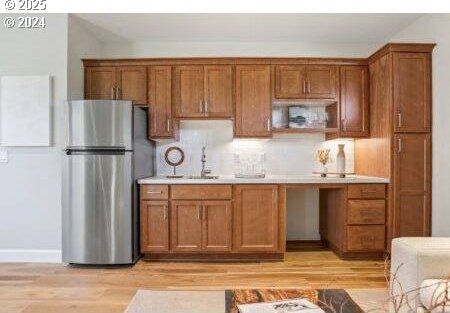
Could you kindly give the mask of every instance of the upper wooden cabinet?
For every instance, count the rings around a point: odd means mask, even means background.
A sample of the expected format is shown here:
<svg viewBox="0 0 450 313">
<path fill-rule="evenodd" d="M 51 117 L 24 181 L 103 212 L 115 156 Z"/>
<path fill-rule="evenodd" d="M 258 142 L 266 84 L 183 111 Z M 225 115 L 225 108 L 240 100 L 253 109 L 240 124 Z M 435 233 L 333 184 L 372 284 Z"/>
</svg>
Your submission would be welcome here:
<svg viewBox="0 0 450 313">
<path fill-rule="evenodd" d="M 231 118 L 232 114 L 232 66 L 224 65 L 212 66 L 193 65 L 195 66 L 175 66 L 173 83 L 174 91 L 174 105 L 177 118 L 197 118 L 201 117 L 222 118 Z"/>
<path fill-rule="evenodd" d="M 236 185 L 235 188 L 234 240 L 234 250 L 240 252 L 274 252 L 278 250 L 278 241 L 279 237 L 278 232 L 279 217 L 278 202 L 278 185 Z"/>
<path fill-rule="evenodd" d="M 429 53 L 402 53 L 393 53 L 393 98 L 395 118 L 395 132 L 412 133 L 428 132 L 431 131 L 431 76 L 430 59 L 431 57 Z"/>
<path fill-rule="evenodd" d="M 345 137 L 364 137 L 369 135 L 369 75 L 367 66 L 340 66 L 340 136 Z"/>
<path fill-rule="evenodd" d="M 145 66 L 118 66 L 117 69 L 117 76 L 116 99 L 125 100 L 132 100 L 134 104 L 142 105 L 147 104 L 147 70 Z"/>
<path fill-rule="evenodd" d="M 307 98 L 306 79 L 306 65 L 279 65 L 274 67 L 275 77 L 274 81 L 275 87 L 275 98 L 280 99 L 302 99 Z"/>
<path fill-rule="evenodd" d="M 236 137 L 271 137 L 271 122 L 270 77 L 270 65 L 240 65 L 236 67 L 236 75 L 235 126 L 234 133 Z"/>
<path fill-rule="evenodd" d="M 110 66 L 103 66 L 99 67 L 85 67 L 85 85 L 84 87 L 85 99 L 100 100 L 110 100 L 115 99 L 116 76 L 117 72 L 116 67 Z"/>
<path fill-rule="evenodd" d="M 88 99 L 121 100 L 132 100 L 134 104 L 142 105 L 147 104 L 147 71 L 145 66 L 101 66 L 97 67 L 85 67 L 85 98 Z"/>
<path fill-rule="evenodd" d="M 150 138 L 177 138 L 177 121 L 174 121 L 172 115 L 172 66 L 152 66 L 148 68 L 149 98 L 149 105 L 150 121 L 149 125 L 150 129 Z"/>
<path fill-rule="evenodd" d="M 174 97 L 173 101 L 175 110 L 176 117 L 200 117 L 204 116 L 203 107 L 203 66 L 175 66 L 174 70 L 173 87 Z"/>
<path fill-rule="evenodd" d="M 322 99 L 337 100 L 337 90 L 338 82 L 337 78 L 338 68 L 337 66 L 329 65 L 309 65 L 306 72 L 307 74 L 307 95 L 309 99 Z"/>
<path fill-rule="evenodd" d="M 337 77 L 338 67 L 333 65 L 278 65 L 273 66 L 274 76 L 274 95 L 275 99 L 286 100 L 292 99 L 293 100 L 315 99 L 326 100 L 337 100 L 338 76 Z"/>
<path fill-rule="evenodd" d="M 233 70 L 232 66 L 214 65 L 204 66 L 204 110 L 208 117 L 214 117 L 231 118 L 233 113 Z"/>
</svg>

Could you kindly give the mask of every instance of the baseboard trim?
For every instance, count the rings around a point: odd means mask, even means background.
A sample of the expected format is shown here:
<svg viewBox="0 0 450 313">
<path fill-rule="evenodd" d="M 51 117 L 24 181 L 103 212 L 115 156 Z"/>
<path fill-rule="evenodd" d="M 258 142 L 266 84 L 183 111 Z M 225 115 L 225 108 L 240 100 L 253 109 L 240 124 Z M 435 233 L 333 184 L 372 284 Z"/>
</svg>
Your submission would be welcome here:
<svg viewBox="0 0 450 313">
<path fill-rule="evenodd" d="M 45 250 L 23 249 L 0 249 L 0 263 L 5 263 L 7 262 L 12 263 L 16 262 L 21 263 L 27 262 L 34 263 L 62 263 L 62 255 L 61 250 Z"/>
</svg>

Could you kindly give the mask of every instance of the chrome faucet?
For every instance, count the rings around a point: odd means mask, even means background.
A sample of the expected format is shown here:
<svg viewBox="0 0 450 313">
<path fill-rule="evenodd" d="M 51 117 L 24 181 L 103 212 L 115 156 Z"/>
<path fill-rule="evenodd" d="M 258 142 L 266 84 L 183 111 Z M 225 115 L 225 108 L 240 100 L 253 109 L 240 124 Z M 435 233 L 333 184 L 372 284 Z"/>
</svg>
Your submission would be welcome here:
<svg viewBox="0 0 450 313">
<path fill-rule="evenodd" d="M 206 159 L 206 155 L 205 152 L 206 148 L 204 145 L 202 148 L 202 155 L 201 160 L 202 164 L 201 171 L 201 176 L 202 178 L 208 176 L 206 175 L 211 174 L 211 169 L 209 169 L 205 168 Z"/>
</svg>

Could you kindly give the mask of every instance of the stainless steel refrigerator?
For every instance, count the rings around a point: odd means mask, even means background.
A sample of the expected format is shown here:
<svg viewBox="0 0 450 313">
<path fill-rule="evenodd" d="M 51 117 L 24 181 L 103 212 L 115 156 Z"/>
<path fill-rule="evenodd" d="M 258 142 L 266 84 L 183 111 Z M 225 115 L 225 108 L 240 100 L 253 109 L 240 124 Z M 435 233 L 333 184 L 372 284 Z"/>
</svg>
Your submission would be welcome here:
<svg viewBox="0 0 450 313">
<path fill-rule="evenodd" d="M 62 254 L 63 262 L 77 264 L 132 264 L 139 258 L 139 220 L 137 179 L 154 175 L 154 147 L 152 142 L 147 139 L 147 115 L 145 111 L 132 105 L 131 101 L 97 100 L 68 101 L 67 111 L 68 141 L 64 153 L 62 195 Z"/>
</svg>

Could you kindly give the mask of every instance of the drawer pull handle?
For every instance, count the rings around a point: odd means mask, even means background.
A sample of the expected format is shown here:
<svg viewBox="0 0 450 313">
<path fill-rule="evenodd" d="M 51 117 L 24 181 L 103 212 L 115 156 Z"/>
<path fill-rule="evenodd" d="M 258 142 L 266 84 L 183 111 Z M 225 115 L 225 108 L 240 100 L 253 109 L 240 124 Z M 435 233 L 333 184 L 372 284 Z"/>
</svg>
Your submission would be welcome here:
<svg viewBox="0 0 450 313">
<path fill-rule="evenodd" d="M 361 190 L 362 193 L 375 193 L 378 191 L 374 190 Z"/>
<path fill-rule="evenodd" d="M 162 194 L 162 191 L 148 191 L 145 193 L 150 194 Z"/>
</svg>

